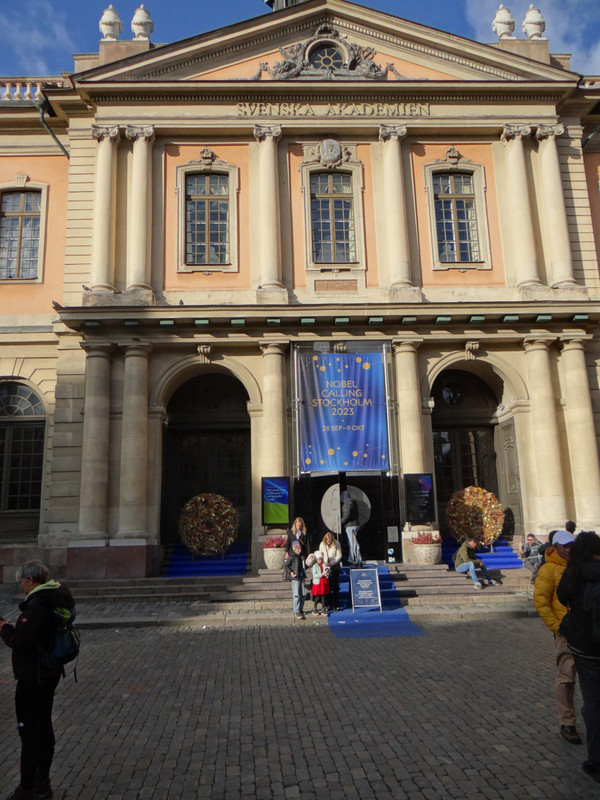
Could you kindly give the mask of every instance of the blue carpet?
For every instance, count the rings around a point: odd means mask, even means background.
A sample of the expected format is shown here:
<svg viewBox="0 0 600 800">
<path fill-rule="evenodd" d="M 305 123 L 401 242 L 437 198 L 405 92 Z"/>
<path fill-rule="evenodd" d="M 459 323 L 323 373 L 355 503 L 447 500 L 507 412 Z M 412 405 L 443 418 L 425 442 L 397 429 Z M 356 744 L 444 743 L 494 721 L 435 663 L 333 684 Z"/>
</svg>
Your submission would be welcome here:
<svg viewBox="0 0 600 800">
<path fill-rule="evenodd" d="M 329 615 L 328 622 L 330 629 L 337 638 L 371 638 L 421 636 L 428 635 L 411 621 L 408 614 L 401 606 L 400 600 L 386 565 L 377 565 L 383 611 L 378 608 L 360 607 L 352 611 L 349 582 L 349 569 L 343 568 L 340 579 L 340 600 L 341 610 Z"/>
<path fill-rule="evenodd" d="M 235 541 L 224 556 L 193 556 L 183 544 L 176 545 L 172 553 L 166 573 L 170 577 L 206 577 L 246 575 L 247 569 L 249 542 L 245 541 Z"/>
</svg>

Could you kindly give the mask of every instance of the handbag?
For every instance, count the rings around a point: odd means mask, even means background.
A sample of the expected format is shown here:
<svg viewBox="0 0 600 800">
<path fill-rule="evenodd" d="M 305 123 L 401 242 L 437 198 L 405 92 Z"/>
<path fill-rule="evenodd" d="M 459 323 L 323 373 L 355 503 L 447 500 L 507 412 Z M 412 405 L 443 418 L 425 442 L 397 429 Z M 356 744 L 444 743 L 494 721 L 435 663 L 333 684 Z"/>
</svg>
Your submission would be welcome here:
<svg viewBox="0 0 600 800">
<path fill-rule="evenodd" d="M 291 581 L 292 579 L 291 572 L 291 568 L 290 564 L 286 562 L 282 567 L 281 573 L 281 577 L 283 581 Z"/>
</svg>

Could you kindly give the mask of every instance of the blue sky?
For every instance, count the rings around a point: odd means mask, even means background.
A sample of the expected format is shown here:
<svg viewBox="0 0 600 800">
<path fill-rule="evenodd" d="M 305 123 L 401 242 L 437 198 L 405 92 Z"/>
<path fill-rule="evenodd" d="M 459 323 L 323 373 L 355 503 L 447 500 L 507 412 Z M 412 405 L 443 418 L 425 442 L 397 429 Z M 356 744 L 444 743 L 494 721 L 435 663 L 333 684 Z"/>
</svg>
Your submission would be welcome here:
<svg viewBox="0 0 600 800">
<path fill-rule="evenodd" d="M 108 3 L 104 0 L 0 0 L 0 76 L 50 75 L 73 70 L 72 53 L 97 52 L 100 35 L 97 24 Z M 146 0 L 145 5 L 153 17 L 155 28 L 151 40 L 155 43 L 171 42 L 267 13 L 272 13 L 262 0 Z M 573 54 L 572 65 L 574 70 L 590 75 L 600 75 L 600 2 L 596 0 L 541 0 L 537 4 L 546 19 L 546 33 L 552 52 Z M 407 0 L 363 0 L 360 4 L 482 42 L 497 41 L 490 26 L 500 0 L 430 0 L 416 4 Z M 131 38 L 130 21 L 141 0 L 112 0 L 123 23 L 122 39 Z M 529 3 L 525 0 L 504 0 L 516 21 L 515 35 L 522 37 L 521 24 Z"/>
</svg>

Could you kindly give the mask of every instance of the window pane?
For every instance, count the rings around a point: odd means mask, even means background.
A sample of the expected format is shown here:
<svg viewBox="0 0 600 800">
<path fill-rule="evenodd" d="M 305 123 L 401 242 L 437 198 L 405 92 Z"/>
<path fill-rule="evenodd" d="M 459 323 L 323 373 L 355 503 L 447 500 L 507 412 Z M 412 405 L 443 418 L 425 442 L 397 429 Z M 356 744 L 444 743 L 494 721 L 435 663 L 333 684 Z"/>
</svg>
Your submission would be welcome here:
<svg viewBox="0 0 600 800">
<path fill-rule="evenodd" d="M 215 264 L 229 263 L 229 179 L 227 175 L 207 173 L 186 175 L 186 265 Z M 216 201 L 215 196 L 221 198 Z"/>
<path fill-rule="evenodd" d="M 473 183 L 473 175 L 464 173 L 435 173 L 432 180 L 435 199 L 434 205 L 435 211 L 438 257 L 441 263 L 466 263 L 480 261 L 479 241 Z"/>
<path fill-rule="evenodd" d="M 41 191 L 24 191 L 22 192 L 5 192 L 1 194 L 0 213 L 0 279 L 29 279 L 37 277 L 38 271 L 40 225 Z"/>
<path fill-rule="evenodd" d="M 352 176 L 347 173 L 313 173 L 310 178 L 311 194 L 311 223 L 313 262 L 318 263 L 342 263 L 356 260 L 355 233 L 352 192 Z"/>
</svg>

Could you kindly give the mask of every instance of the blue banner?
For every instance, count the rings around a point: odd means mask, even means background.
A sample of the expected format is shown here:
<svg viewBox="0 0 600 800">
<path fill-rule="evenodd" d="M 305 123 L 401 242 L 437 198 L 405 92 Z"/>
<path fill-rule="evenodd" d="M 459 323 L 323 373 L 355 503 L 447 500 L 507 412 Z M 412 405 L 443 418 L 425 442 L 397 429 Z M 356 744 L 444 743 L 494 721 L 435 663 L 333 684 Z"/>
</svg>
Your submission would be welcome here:
<svg viewBox="0 0 600 800">
<path fill-rule="evenodd" d="M 330 354 L 298 353 L 298 373 L 300 465 L 300 472 L 377 470 L 387 470 L 389 465 L 384 364 L 384 353 Z"/>
</svg>

